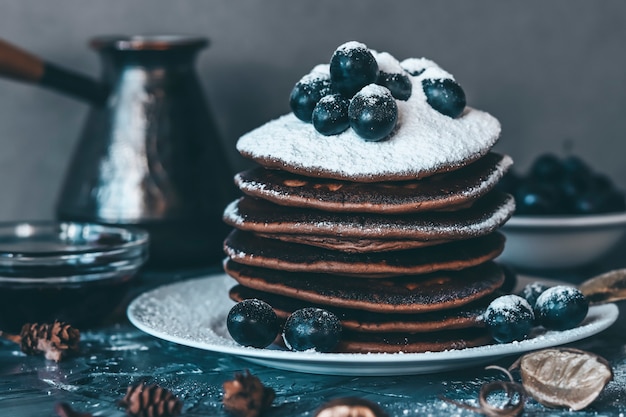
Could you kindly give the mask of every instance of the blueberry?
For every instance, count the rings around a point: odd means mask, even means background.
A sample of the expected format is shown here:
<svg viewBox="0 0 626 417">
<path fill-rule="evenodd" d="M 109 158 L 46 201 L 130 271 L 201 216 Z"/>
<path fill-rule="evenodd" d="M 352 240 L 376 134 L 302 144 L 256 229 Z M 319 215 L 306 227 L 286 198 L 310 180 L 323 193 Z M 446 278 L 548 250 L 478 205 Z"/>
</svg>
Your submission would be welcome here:
<svg viewBox="0 0 626 417">
<path fill-rule="evenodd" d="M 465 94 L 461 86 L 451 79 L 423 79 L 422 84 L 423 90 L 426 96 L 428 104 L 437 111 L 452 118 L 455 118 L 461 115 L 466 105 L 466 99 Z"/>
<path fill-rule="evenodd" d="M 321 98 L 331 93 L 331 83 L 328 75 L 317 73 L 313 73 L 305 76 L 294 86 L 290 96 L 290 106 L 295 116 L 302 121 L 309 123 L 312 119 L 312 113 L 316 105 Z"/>
<path fill-rule="evenodd" d="M 293 312 L 287 319 L 284 325 L 283 334 L 283 339 L 288 349 L 296 351 L 302 351 L 310 349 L 314 349 L 319 352 L 329 352 L 333 350 L 339 342 L 342 329 L 341 323 L 335 314 L 320 308 L 308 307 Z"/>
<path fill-rule="evenodd" d="M 376 81 L 378 74 L 378 65 L 375 58 L 365 45 L 357 42 L 347 42 L 339 47 L 334 53 L 330 62 L 330 75 L 333 88 L 347 98 L 350 98 L 365 86 Z"/>
<path fill-rule="evenodd" d="M 593 179 L 590 175 L 574 174 L 567 174 L 558 182 L 558 186 L 564 198 L 568 213 L 575 213 L 576 211 L 575 207 L 577 199 L 591 190 L 595 188 L 593 184 Z"/>
<path fill-rule="evenodd" d="M 559 158 L 551 153 L 546 153 L 537 157 L 533 162 L 530 168 L 530 172 L 529 173 L 531 178 L 542 181 L 557 181 L 564 175 L 564 168 Z"/>
<path fill-rule="evenodd" d="M 278 319 L 271 306 L 263 301 L 256 299 L 248 299 L 238 303 L 232 307 L 227 317 L 227 328 L 232 338 L 238 343 L 245 346 L 251 346 L 259 348 L 264 348 L 273 342 L 278 334 L 280 327 Z"/>
<path fill-rule="evenodd" d="M 497 298 L 490 303 L 485 312 L 483 317 L 487 328 L 490 332 L 494 340 L 500 343 L 509 343 L 513 341 L 518 341 L 527 338 L 534 324 L 534 317 L 533 310 L 525 299 L 516 295 L 505 295 Z"/>
<path fill-rule="evenodd" d="M 626 205 L 623 194 L 616 190 L 596 190 L 594 189 L 576 198 L 573 209 L 575 214 L 594 214 L 614 212 L 618 212 L 626 210 Z"/>
<path fill-rule="evenodd" d="M 406 74 L 398 73 L 387 73 L 380 70 L 376 83 L 377 84 L 388 88 L 395 99 L 405 101 L 410 98 L 412 91 L 412 84 L 409 78 Z"/>
<path fill-rule="evenodd" d="M 387 88 L 374 84 L 370 84 L 358 92 L 352 99 L 349 106 L 348 113 L 350 126 L 360 137 L 368 141 L 380 141 L 389 135 L 393 130 L 396 124 L 398 116 L 398 110 L 396 102 L 390 92 Z"/>
<path fill-rule="evenodd" d="M 315 129 L 320 133 L 327 136 L 339 134 L 344 131 L 349 127 L 348 112 L 349 101 L 338 94 L 324 96 L 316 105 L 312 115 L 312 122 Z"/>
<path fill-rule="evenodd" d="M 583 176 L 589 176 L 591 173 L 591 169 L 581 158 L 574 155 L 572 155 L 563 159 L 562 163 L 562 167 L 566 175 Z"/>
<path fill-rule="evenodd" d="M 561 285 L 549 288 L 540 295 L 537 300 L 535 305 L 535 309 L 537 313 L 537 322 L 547 329 L 554 330 L 564 330 L 573 328 L 580 324 L 587 314 L 589 306 L 588 300 L 585 297 L 579 290 L 573 287 Z"/>
<path fill-rule="evenodd" d="M 514 196 L 516 203 L 516 214 L 527 215 L 542 215 L 555 214 L 562 211 L 562 207 L 561 194 L 557 187 L 549 183 L 531 181 L 527 181 L 518 187 Z"/>
<path fill-rule="evenodd" d="M 535 317 L 536 323 L 538 320 L 537 318 L 538 314 L 535 308 L 536 302 L 538 297 L 550 287 L 542 283 L 536 282 L 532 282 L 534 283 L 527 284 L 522 290 L 519 295 L 525 299 L 533 309 Z"/>
</svg>

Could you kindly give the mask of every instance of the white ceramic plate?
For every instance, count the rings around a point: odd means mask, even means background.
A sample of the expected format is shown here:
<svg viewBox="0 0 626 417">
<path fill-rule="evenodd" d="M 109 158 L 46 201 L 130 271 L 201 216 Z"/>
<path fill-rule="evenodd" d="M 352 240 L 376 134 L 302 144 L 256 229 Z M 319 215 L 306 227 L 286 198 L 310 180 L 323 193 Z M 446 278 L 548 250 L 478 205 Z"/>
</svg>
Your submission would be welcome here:
<svg viewBox="0 0 626 417">
<path fill-rule="evenodd" d="M 302 372 L 335 375 L 400 375 L 428 373 L 457 369 L 487 363 L 501 357 L 573 342 L 593 335 L 609 327 L 618 318 L 618 308 L 614 303 L 592 307 L 585 321 L 577 328 L 560 332 L 549 332 L 537 335 L 525 341 L 440 352 L 381 354 L 364 354 L 297 352 L 286 351 L 276 347 L 261 349 L 240 346 L 230 337 L 226 328 L 226 315 L 234 304 L 227 296 L 228 289 L 236 282 L 229 277 L 221 274 L 159 287 L 141 295 L 130 304 L 127 311 L 130 321 L 141 330 L 156 337 L 172 342 L 209 351 L 234 355 L 252 362 L 274 368 Z"/>
</svg>

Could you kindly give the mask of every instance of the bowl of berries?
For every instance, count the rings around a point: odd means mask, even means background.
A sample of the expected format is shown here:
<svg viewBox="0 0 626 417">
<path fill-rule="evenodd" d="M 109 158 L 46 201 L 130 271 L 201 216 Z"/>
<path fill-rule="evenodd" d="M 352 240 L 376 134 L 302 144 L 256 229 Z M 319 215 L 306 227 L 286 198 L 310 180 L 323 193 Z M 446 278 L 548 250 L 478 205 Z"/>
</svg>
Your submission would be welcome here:
<svg viewBox="0 0 626 417">
<path fill-rule="evenodd" d="M 524 175 L 513 171 L 506 174 L 500 185 L 501 190 L 511 193 L 515 197 L 516 205 L 515 215 L 501 229 L 507 238 L 506 248 L 498 260 L 519 268 L 537 270 L 546 269 L 567 269 L 587 265 L 599 260 L 620 242 L 626 231 L 626 198 L 609 177 L 592 168 L 578 156 L 559 157 L 553 154 L 546 153 L 537 157 Z"/>
</svg>

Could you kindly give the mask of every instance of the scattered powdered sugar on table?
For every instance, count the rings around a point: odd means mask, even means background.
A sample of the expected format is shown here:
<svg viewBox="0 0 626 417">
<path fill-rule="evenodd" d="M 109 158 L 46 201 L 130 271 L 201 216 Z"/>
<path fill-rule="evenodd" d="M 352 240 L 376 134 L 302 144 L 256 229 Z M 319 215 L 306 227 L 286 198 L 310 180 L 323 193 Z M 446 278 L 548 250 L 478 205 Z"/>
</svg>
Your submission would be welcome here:
<svg viewBox="0 0 626 417">
<path fill-rule="evenodd" d="M 409 76 L 413 85 L 411 97 L 406 101 L 397 100 L 398 110 L 398 124 L 389 139 L 381 142 L 368 142 L 361 138 L 351 129 L 335 136 L 325 136 L 317 132 L 312 125 L 298 119 L 291 113 L 269 122 L 242 136 L 237 143 L 237 150 L 244 155 L 261 162 L 269 163 L 274 167 L 302 169 L 309 171 L 319 171 L 320 176 L 349 179 L 382 180 L 389 176 L 411 178 L 418 178 L 453 167 L 459 167 L 485 154 L 498 140 L 501 129 L 498 120 L 487 113 L 469 107 L 455 120 L 434 110 L 427 102 L 421 83 L 423 79 L 454 78 L 431 61 L 423 59 L 410 59 L 400 63 L 403 68 L 424 70 L 418 76 Z M 374 54 L 381 57 L 382 66 L 386 68 L 397 68 L 389 54 Z M 316 78 L 329 69 L 327 65 L 318 65 L 312 72 Z"/>
</svg>

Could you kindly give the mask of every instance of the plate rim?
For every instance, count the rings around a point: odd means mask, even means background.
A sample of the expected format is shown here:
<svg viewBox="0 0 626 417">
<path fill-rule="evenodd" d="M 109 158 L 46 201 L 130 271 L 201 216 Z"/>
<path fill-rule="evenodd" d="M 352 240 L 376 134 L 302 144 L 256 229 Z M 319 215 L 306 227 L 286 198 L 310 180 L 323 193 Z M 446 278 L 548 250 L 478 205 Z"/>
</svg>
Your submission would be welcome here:
<svg viewBox="0 0 626 417">
<path fill-rule="evenodd" d="M 563 215 L 543 216 L 539 215 L 535 216 L 525 215 L 513 215 L 503 226 L 503 228 L 515 229 L 516 228 L 549 228 L 553 229 L 568 228 L 593 228 L 626 225 L 626 212 L 620 213 L 611 213 L 592 215 L 587 215 L 569 216 Z"/>
<path fill-rule="evenodd" d="M 142 293 L 130 302 L 126 310 L 129 321 L 140 330 L 154 337 L 181 345 L 212 352 L 230 355 L 245 359 L 265 361 L 264 366 L 269 361 L 280 361 L 282 365 L 296 364 L 300 362 L 331 364 L 341 364 L 378 366 L 382 365 L 400 367 L 407 364 L 423 364 L 447 361 L 477 360 L 490 358 L 494 359 L 515 354 L 520 354 L 539 349 L 557 346 L 581 340 L 599 333 L 611 326 L 619 317 L 619 308 L 613 303 L 609 303 L 590 307 L 590 314 L 603 314 L 601 318 L 573 329 L 560 332 L 566 336 L 563 341 L 556 343 L 542 335 L 531 339 L 505 344 L 496 344 L 453 350 L 416 353 L 342 353 L 297 352 L 274 349 L 261 349 L 250 347 L 202 342 L 166 333 L 147 325 L 135 314 L 135 310 L 141 307 L 142 302 L 162 292 L 171 291 L 179 286 L 197 284 L 197 282 L 232 278 L 225 274 L 218 273 L 163 285 Z M 585 326 L 595 325 L 592 331 L 584 332 Z M 296 370 L 289 366 L 281 366 L 280 369 Z M 367 375 L 372 373 L 364 371 L 361 375 Z M 450 367 L 449 371 L 460 367 Z"/>
</svg>

